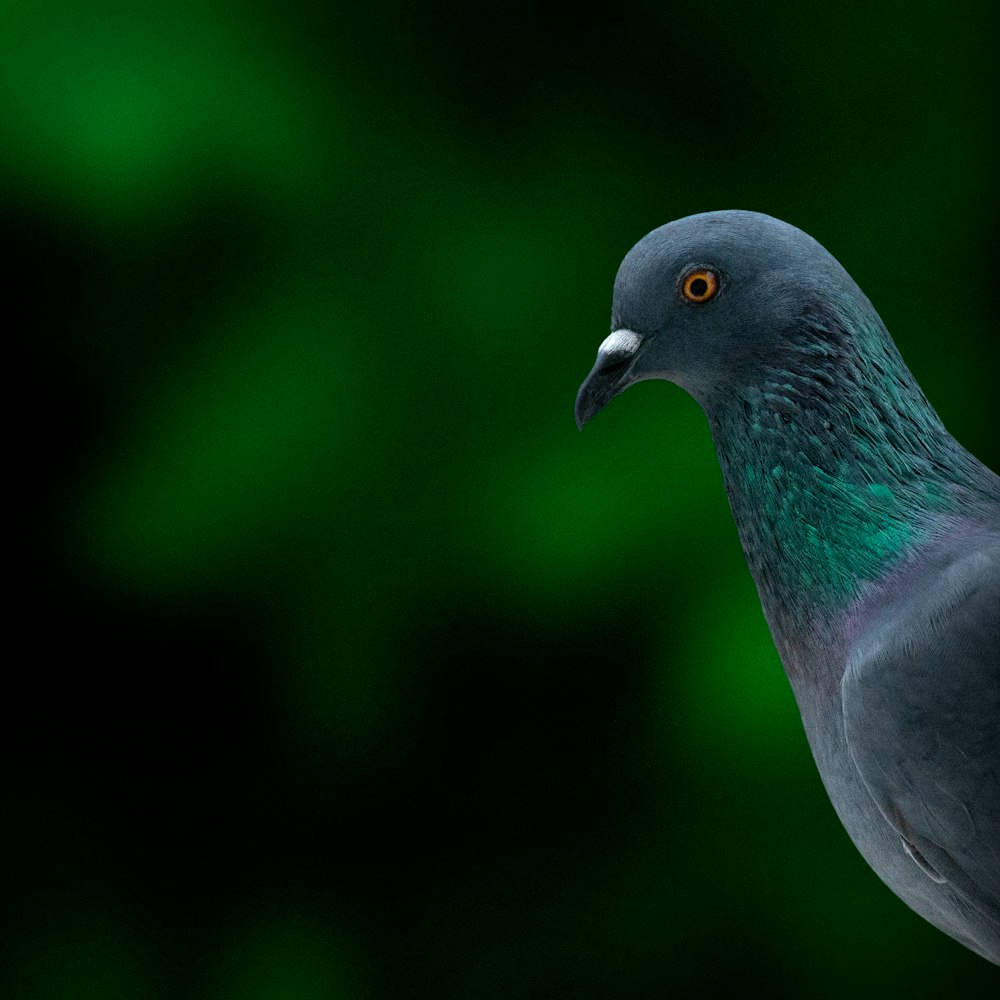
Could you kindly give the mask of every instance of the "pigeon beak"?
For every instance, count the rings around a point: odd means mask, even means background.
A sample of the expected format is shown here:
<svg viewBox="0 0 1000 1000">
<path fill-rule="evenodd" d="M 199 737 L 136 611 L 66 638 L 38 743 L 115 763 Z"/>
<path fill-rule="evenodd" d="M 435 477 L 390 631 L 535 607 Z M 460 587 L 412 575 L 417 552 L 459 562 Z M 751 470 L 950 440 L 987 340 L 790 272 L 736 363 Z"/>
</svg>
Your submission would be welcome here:
<svg viewBox="0 0 1000 1000">
<path fill-rule="evenodd" d="M 591 418 L 634 381 L 630 376 L 643 344 L 643 337 L 625 328 L 614 331 L 600 346 L 596 363 L 580 388 L 575 402 L 575 416 L 577 425 L 580 431 Z"/>
</svg>

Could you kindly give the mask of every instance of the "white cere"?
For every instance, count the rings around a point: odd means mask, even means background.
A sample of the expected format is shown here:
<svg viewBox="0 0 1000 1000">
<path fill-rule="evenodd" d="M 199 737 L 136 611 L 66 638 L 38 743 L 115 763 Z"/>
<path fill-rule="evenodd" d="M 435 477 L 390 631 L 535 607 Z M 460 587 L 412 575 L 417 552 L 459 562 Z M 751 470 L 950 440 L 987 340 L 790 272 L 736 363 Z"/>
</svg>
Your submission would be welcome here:
<svg viewBox="0 0 1000 1000">
<path fill-rule="evenodd" d="M 599 352 L 603 354 L 632 354 L 637 351 L 642 341 L 640 336 L 628 329 L 623 328 L 614 331 L 603 341 L 599 348 Z"/>
</svg>

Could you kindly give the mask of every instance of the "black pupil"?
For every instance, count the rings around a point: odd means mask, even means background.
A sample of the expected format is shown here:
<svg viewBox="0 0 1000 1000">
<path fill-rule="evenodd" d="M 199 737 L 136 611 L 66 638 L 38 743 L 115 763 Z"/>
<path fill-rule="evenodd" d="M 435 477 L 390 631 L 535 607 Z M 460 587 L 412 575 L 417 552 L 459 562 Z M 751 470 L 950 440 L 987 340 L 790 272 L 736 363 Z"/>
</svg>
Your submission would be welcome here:
<svg viewBox="0 0 1000 1000">
<path fill-rule="evenodd" d="M 700 277 L 694 279 L 690 282 L 689 289 L 690 293 L 695 297 L 701 297 L 707 294 L 709 287 L 707 279 Z"/>
</svg>

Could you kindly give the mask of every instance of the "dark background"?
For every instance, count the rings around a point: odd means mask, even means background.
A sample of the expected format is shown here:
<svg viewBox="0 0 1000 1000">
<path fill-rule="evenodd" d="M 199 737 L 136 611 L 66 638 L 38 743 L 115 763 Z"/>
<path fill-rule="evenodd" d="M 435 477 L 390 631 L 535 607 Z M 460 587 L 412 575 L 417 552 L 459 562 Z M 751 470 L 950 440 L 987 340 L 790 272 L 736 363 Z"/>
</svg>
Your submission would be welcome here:
<svg viewBox="0 0 1000 1000">
<path fill-rule="evenodd" d="M 11 485 L 13 621 L 3 773 L 3 965 L 10 996 L 289 998 L 699 997 L 733 985 L 768 996 L 974 996 L 998 981 L 996 970 L 916 917 L 881 884 L 852 848 L 821 787 L 735 535 L 707 428 L 698 407 L 675 387 L 644 382 L 578 435 L 571 418 L 574 395 L 607 331 L 612 278 L 623 254 L 650 228 L 691 212 L 738 207 L 768 212 L 811 232 L 839 258 L 876 303 L 916 376 L 955 436 L 996 468 L 996 150 L 989 5 L 975 2 L 949 18 L 930 5 L 733 7 L 623 3 L 604 9 L 381 3 L 376 10 L 332 13 L 311 3 L 175 3 L 6 4 L 0 34 L 0 183 L 9 293 L 8 438 L 21 471 Z"/>
</svg>

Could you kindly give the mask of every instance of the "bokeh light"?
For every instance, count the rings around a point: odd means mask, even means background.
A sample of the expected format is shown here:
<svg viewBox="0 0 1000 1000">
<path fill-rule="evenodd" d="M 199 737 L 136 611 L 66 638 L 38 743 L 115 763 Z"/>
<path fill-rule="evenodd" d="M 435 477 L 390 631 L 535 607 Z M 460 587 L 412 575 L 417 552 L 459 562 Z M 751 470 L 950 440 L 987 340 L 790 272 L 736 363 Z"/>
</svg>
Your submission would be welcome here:
<svg viewBox="0 0 1000 1000">
<path fill-rule="evenodd" d="M 984 3 L 955 16 L 894 2 L 875 8 L 693 8 L 637 3 L 601 12 L 381 4 L 376 9 L 170 0 L 152 5 L 7 3 L 0 18 L 0 168 L 16 343 L 11 431 L 26 462 L 16 478 L 14 589 L 27 597 L 14 663 L 5 788 L 5 960 L 14 997 L 619 997 L 728 995 L 734 985 L 772 997 L 981 994 L 994 970 L 909 912 L 863 864 L 826 801 L 739 548 L 707 426 L 696 404 L 671 385 L 642 383 L 578 435 L 571 416 L 575 393 L 608 329 L 612 278 L 624 252 L 650 228 L 695 211 L 743 206 L 785 218 L 824 242 L 869 293 L 948 428 L 983 460 L 998 468 L 993 283 L 997 220 L 992 53 Z"/>
</svg>

